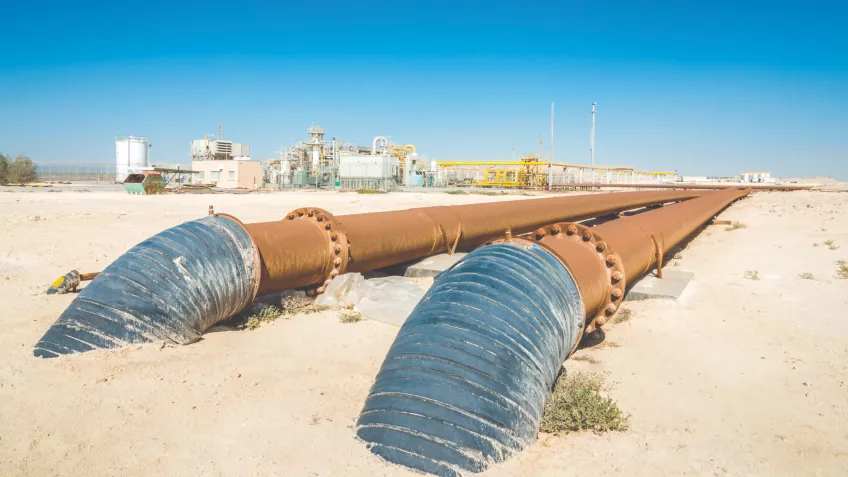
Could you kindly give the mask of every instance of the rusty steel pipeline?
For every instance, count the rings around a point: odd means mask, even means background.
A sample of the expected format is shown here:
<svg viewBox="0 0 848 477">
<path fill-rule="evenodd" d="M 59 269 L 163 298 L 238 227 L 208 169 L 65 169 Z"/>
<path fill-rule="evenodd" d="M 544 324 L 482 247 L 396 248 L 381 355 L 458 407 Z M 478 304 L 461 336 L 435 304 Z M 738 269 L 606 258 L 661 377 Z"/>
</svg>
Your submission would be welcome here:
<svg viewBox="0 0 848 477">
<path fill-rule="evenodd" d="M 586 306 L 587 318 L 587 333 L 604 324 L 617 310 L 629 283 L 647 273 L 656 265 L 661 272 L 662 257 L 733 202 L 749 194 L 751 189 L 736 188 L 707 193 L 700 198 L 630 216 L 624 216 L 591 228 L 575 223 L 558 223 L 538 229 L 532 236 L 540 245 L 547 248 L 560 258 L 575 278 Z"/>
<path fill-rule="evenodd" d="M 700 198 L 608 222 L 593 228 L 573 223 L 559 223 L 537 230 L 532 239 L 504 237 L 473 251 L 447 271 L 441 273 L 398 332 L 375 379 L 356 424 L 356 434 L 373 453 L 393 463 L 443 477 L 482 471 L 531 445 L 537 437 L 545 406 L 564 360 L 576 349 L 584 330 L 594 330 L 616 311 L 628 284 L 648 271 L 659 259 L 732 202 L 748 194 L 750 189 L 709 192 Z"/>
<path fill-rule="evenodd" d="M 197 339 L 208 328 L 242 310 L 259 295 L 293 289 L 305 289 L 309 294 L 322 293 L 330 279 L 342 273 L 367 271 L 439 253 L 471 249 L 510 230 L 515 234 L 523 234 L 543 225 L 564 220 L 580 220 L 638 208 L 689 199 L 705 194 L 697 191 L 654 191 L 562 197 L 457 206 L 435 207 L 336 217 L 321 208 L 301 208 L 288 213 L 281 221 L 246 224 L 229 215 L 215 214 L 168 229 L 134 247 L 104 270 L 75 299 L 36 345 L 35 355 L 49 357 L 93 349 L 160 340 L 186 344 Z"/>
<path fill-rule="evenodd" d="M 509 228 L 515 236 L 528 233 L 540 226 L 565 220 L 576 221 L 607 215 L 622 211 L 694 198 L 705 194 L 698 191 L 646 191 L 597 195 L 586 195 L 451 206 L 428 207 L 396 211 L 335 216 L 325 210 L 317 208 L 303 208 L 292 211 L 281 221 L 246 224 L 245 228 L 260 251 L 262 267 L 259 295 L 288 289 L 316 286 L 310 291 L 321 294 L 329 280 L 341 273 L 368 271 L 406 262 L 438 253 L 470 250 L 503 234 Z"/>
</svg>

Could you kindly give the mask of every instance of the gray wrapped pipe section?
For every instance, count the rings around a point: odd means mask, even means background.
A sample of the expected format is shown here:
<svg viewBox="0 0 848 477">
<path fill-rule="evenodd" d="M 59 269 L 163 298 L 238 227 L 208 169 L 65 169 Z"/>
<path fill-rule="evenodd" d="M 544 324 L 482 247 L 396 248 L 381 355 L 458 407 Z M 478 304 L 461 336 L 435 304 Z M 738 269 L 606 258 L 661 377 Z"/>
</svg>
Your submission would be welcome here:
<svg viewBox="0 0 848 477">
<path fill-rule="evenodd" d="M 258 253 L 248 234 L 236 220 L 222 216 L 210 216 L 171 228 L 140 243 L 120 257 L 84 288 L 35 346 L 34 355 L 47 358 L 99 348 L 112 348 L 131 344 L 165 340 L 182 344 L 196 341 L 207 328 L 241 310 L 253 300 L 258 285 L 259 261 Z"/>
<path fill-rule="evenodd" d="M 357 436 L 366 443 L 372 452 L 393 463 L 440 476 L 458 476 L 463 470 L 479 472 L 529 445 L 536 438 L 544 408 L 562 364 L 577 341 L 584 321 L 583 305 L 576 284 L 560 261 L 544 249 L 523 240 L 480 247 L 441 275 L 402 326 L 376 378 L 357 423 Z"/>
</svg>

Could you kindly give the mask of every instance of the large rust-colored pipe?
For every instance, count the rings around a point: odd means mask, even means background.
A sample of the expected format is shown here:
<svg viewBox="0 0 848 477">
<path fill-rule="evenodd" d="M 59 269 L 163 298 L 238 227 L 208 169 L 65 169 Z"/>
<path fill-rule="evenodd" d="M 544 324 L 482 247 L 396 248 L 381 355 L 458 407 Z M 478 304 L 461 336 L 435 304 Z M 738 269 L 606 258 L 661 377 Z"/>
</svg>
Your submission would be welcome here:
<svg viewBox="0 0 848 477">
<path fill-rule="evenodd" d="M 340 273 L 368 271 L 406 262 L 438 253 L 467 250 L 500 236 L 509 228 L 515 236 L 528 233 L 541 226 L 565 220 L 577 221 L 627 210 L 690 199 L 705 194 L 698 191 L 646 191 L 597 195 L 584 195 L 453 206 L 426 207 L 406 210 L 337 216 L 319 208 L 302 208 L 291 212 L 281 221 L 246 224 L 245 228 L 258 248 L 261 260 L 260 294 L 316 285 L 315 292 L 322 292 L 327 282 Z"/>
<path fill-rule="evenodd" d="M 731 189 L 708 193 L 699 198 L 627 217 L 622 217 L 591 228 L 576 223 L 560 223 L 538 229 L 534 235 L 539 244 L 549 249 L 560 258 L 576 281 L 586 309 L 587 331 L 593 331 L 616 312 L 628 284 L 656 267 L 661 274 L 662 260 L 666 254 L 733 202 L 749 194 L 751 188 L 741 189 Z"/>
<path fill-rule="evenodd" d="M 698 190 L 712 190 L 737 189 L 741 187 L 745 187 L 749 188 L 753 191 L 786 191 L 809 190 L 815 186 L 809 185 L 785 185 L 763 184 L 688 184 L 684 183 L 664 184 L 615 183 L 578 183 L 570 182 L 568 183 L 557 183 L 553 184 L 553 189 L 575 189 L 606 188 L 611 189 L 615 188 L 630 189 L 675 189 Z"/>
</svg>

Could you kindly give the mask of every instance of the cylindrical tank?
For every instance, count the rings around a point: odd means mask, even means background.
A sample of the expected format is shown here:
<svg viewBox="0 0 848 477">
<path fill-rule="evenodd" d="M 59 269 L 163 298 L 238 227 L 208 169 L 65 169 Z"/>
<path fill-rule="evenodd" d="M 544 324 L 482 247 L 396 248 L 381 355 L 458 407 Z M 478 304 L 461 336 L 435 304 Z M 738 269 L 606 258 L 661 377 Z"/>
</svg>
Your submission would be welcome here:
<svg viewBox="0 0 848 477">
<path fill-rule="evenodd" d="M 149 146 L 147 137 L 125 136 L 127 137 L 116 137 L 116 182 L 123 182 L 126 177 L 131 173 L 138 173 L 149 167 Z"/>
</svg>

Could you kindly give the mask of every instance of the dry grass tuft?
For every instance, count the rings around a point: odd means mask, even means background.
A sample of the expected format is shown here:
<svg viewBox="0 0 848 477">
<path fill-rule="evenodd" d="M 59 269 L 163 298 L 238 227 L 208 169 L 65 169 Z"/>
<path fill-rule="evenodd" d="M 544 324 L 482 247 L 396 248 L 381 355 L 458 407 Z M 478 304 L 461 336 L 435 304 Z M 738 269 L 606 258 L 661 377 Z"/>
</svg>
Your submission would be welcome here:
<svg viewBox="0 0 848 477">
<path fill-rule="evenodd" d="M 359 189 L 355 191 L 358 194 L 388 194 L 388 192 L 386 191 L 370 189 Z"/>
<path fill-rule="evenodd" d="M 274 321 L 280 317 L 283 313 L 281 309 L 275 306 L 268 306 L 247 317 L 239 327 L 241 329 L 255 330 L 264 324 Z"/>
<path fill-rule="evenodd" d="M 346 308 L 339 311 L 338 316 L 339 318 L 339 322 L 344 324 L 355 323 L 361 321 L 362 317 L 361 313 L 351 308 Z"/>
<path fill-rule="evenodd" d="M 573 432 L 587 430 L 598 433 L 612 431 L 622 431 L 627 430 L 629 423 L 629 417 L 623 413 L 612 399 L 605 397 L 601 393 L 609 390 L 605 385 L 605 375 L 598 373 L 577 372 L 570 375 L 564 375 L 559 378 L 555 386 L 553 394 L 546 404 L 541 426 L 541 431 L 549 433 Z"/>
<path fill-rule="evenodd" d="M 289 317 L 298 314 L 308 314 L 320 312 L 329 309 L 329 307 L 315 304 L 313 299 L 305 296 L 295 295 L 282 296 L 280 304 L 281 303 L 282 316 Z"/>
<path fill-rule="evenodd" d="M 806 272 L 798 275 L 799 278 L 804 279 L 810 280 L 814 280 L 814 277 L 812 273 Z"/>
<path fill-rule="evenodd" d="M 730 226 L 727 227 L 723 230 L 728 231 L 733 231 L 739 229 L 746 229 L 748 226 L 745 224 L 738 221 L 733 221 Z"/>
<path fill-rule="evenodd" d="M 848 279 L 848 261 L 844 260 L 839 260 L 835 262 L 838 267 L 836 276 L 840 279 Z"/>
<path fill-rule="evenodd" d="M 744 272 L 744 278 L 752 280 L 760 280 L 760 278 L 759 274 L 757 270 L 751 270 Z"/>
<path fill-rule="evenodd" d="M 613 323 L 624 323 L 630 320 L 633 316 L 633 311 L 628 308 L 622 308 L 616 314 L 613 318 Z"/>
<path fill-rule="evenodd" d="M 835 244 L 833 240 L 828 240 L 823 243 L 831 250 L 837 250 L 841 247 Z"/>
</svg>

